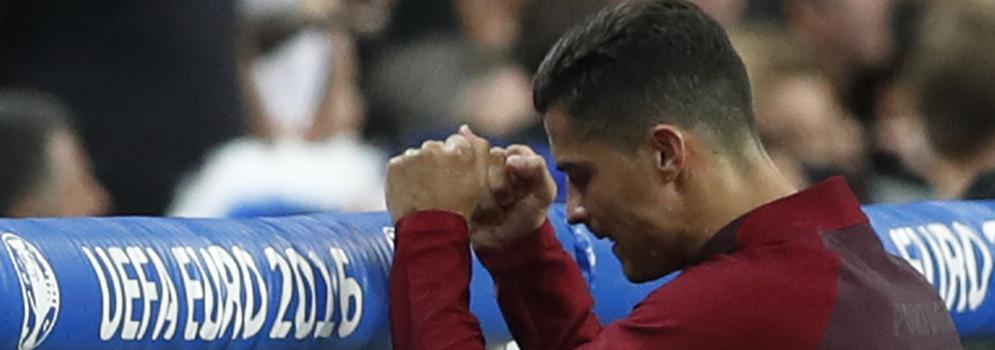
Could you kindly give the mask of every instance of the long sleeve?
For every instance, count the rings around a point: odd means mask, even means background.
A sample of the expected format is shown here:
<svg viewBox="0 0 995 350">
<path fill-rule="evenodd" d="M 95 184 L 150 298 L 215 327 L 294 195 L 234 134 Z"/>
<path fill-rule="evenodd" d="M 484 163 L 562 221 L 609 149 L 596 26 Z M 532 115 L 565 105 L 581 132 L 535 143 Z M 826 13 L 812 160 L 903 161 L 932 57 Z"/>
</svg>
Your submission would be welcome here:
<svg viewBox="0 0 995 350">
<path fill-rule="evenodd" d="M 469 311 L 469 283 L 471 276 L 471 259 L 466 221 L 460 216 L 452 213 L 439 211 L 426 211 L 410 215 L 399 221 L 396 227 L 395 257 L 390 276 L 390 314 L 393 348 L 397 350 L 484 349 L 484 340 L 477 320 Z"/>
<path fill-rule="evenodd" d="M 953 324 L 934 290 L 909 266 L 885 253 L 851 192 L 837 180 L 762 207 L 715 234 L 719 246 L 732 241 L 736 247 L 709 252 L 705 261 L 686 267 L 677 278 L 650 293 L 626 318 L 602 327 L 593 313 L 593 300 L 573 258 L 563 250 L 548 221 L 536 232 L 499 249 L 478 249 L 477 255 L 496 281 L 498 301 L 509 327 L 520 347 L 527 350 L 594 349 L 787 349 L 854 348 L 959 349 Z M 467 307 L 470 260 L 465 220 L 452 214 L 423 213 L 399 223 L 397 259 L 391 287 L 396 349 L 483 349 L 479 326 Z M 933 320 L 936 328 L 915 328 L 924 319 Z"/>
<path fill-rule="evenodd" d="M 478 256 L 491 273 L 497 286 L 498 301 L 512 334 L 522 349 L 639 349 L 686 348 L 701 341 L 690 334 L 677 330 L 679 322 L 675 319 L 663 318 L 664 310 L 685 311 L 678 313 L 688 315 L 693 309 L 679 303 L 667 305 L 666 300 L 681 300 L 668 297 L 659 290 L 638 306 L 628 318 L 602 328 L 593 312 L 593 300 L 573 258 L 565 252 L 554 234 L 552 226 L 547 222 L 536 232 L 500 250 L 479 250 Z M 478 322 L 469 309 L 469 283 L 471 275 L 471 261 L 466 223 L 462 217 L 448 212 L 431 211 L 417 213 L 404 218 L 397 224 L 395 256 L 390 278 L 392 340 L 395 350 L 432 350 L 439 349 L 484 350 L 484 340 Z"/>
<path fill-rule="evenodd" d="M 564 251 L 548 220 L 538 231 L 500 250 L 478 250 L 478 256 L 491 273 L 496 284 L 499 303 L 510 330 L 521 348 L 526 349 L 573 349 L 593 340 L 601 331 L 601 327 L 593 311 L 593 301 L 578 266 L 571 256 Z"/>
</svg>

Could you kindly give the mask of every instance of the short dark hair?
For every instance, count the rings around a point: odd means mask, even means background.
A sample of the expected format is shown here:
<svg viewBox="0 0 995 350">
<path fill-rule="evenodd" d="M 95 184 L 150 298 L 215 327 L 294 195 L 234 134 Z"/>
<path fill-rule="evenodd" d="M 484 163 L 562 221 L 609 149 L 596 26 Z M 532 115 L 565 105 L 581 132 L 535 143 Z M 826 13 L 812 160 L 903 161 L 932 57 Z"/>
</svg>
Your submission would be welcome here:
<svg viewBox="0 0 995 350">
<path fill-rule="evenodd" d="M 635 146 L 648 126 L 662 121 L 710 133 L 712 144 L 727 151 L 740 150 L 746 141 L 757 142 L 749 80 L 744 65 L 721 26 L 692 3 L 680 0 L 628 1 L 600 12 L 585 24 L 575 27 L 560 39 L 543 61 L 534 79 L 533 96 L 535 108 L 543 114 L 555 105 L 563 105 L 572 117 L 574 128 L 584 137 L 599 137 L 627 149 Z"/>
<path fill-rule="evenodd" d="M 21 90 L 0 89 L 0 139 L 4 143 L 0 147 L 0 162 L 3 166 L 0 172 L 0 215 L 5 215 L 21 200 L 35 191 L 46 182 L 51 175 L 49 145 L 52 135 L 58 130 L 69 127 L 68 113 L 65 107 L 55 98 L 41 93 Z"/>
<path fill-rule="evenodd" d="M 980 155 L 995 138 L 995 96 L 992 92 L 995 87 L 995 44 L 991 39 L 995 34 L 995 5 L 978 0 L 937 4 L 927 13 L 920 31 L 922 36 L 909 68 L 908 77 L 913 85 L 919 110 L 923 118 L 927 137 L 937 153 L 946 158 L 958 161 L 969 161 Z"/>
</svg>

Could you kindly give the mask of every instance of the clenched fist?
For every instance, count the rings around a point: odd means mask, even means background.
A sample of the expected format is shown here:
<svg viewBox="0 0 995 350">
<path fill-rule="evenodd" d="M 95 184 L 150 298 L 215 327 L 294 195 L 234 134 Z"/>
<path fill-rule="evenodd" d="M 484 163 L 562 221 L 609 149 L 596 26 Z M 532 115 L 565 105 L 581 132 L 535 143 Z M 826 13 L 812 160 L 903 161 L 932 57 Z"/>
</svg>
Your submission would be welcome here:
<svg viewBox="0 0 995 350">
<path fill-rule="evenodd" d="M 488 172 L 487 191 L 480 199 L 471 221 L 470 240 L 477 249 L 498 249 L 533 232 L 540 227 L 545 220 L 550 205 L 556 195 L 556 186 L 546 166 L 545 160 L 530 148 L 523 145 L 513 145 L 506 149 L 496 148 L 490 150 L 488 157 Z"/>
<path fill-rule="evenodd" d="M 461 215 L 469 221 L 479 199 L 487 191 L 487 177 L 489 142 L 472 134 L 468 127 L 463 126 L 458 133 L 451 136 L 444 142 L 436 141 L 427 141 L 418 149 L 409 149 L 404 153 L 391 159 L 388 165 L 386 180 L 386 204 L 395 223 L 405 216 L 418 211 L 431 210 L 449 211 Z"/>
</svg>

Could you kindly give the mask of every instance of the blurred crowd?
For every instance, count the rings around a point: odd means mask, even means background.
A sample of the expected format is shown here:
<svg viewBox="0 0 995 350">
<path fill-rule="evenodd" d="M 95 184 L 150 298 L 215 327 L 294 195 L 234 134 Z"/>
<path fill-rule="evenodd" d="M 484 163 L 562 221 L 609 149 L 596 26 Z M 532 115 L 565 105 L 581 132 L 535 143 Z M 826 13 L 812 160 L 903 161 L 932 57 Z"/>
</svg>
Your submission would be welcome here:
<svg viewBox="0 0 995 350">
<path fill-rule="evenodd" d="M 0 0 L 0 134 L 5 145 L 0 150 L 0 211 L 6 216 L 147 215 L 229 217 L 383 209 L 382 175 L 387 156 L 467 125 L 499 144 L 525 143 L 548 155 L 544 132 L 532 106 L 530 77 L 558 37 L 577 22 L 618 0 L 168 0 L 87 2 Z M 838 173 L 845 175 L 865 203 L 904 202 L 928 199 L 995 198 L 995 58 L 995 4 L 991 0 L 695 0 L 727 29 L 751 74 L 758 128 L 774 160 L 800 188 Z"/>
</svg>

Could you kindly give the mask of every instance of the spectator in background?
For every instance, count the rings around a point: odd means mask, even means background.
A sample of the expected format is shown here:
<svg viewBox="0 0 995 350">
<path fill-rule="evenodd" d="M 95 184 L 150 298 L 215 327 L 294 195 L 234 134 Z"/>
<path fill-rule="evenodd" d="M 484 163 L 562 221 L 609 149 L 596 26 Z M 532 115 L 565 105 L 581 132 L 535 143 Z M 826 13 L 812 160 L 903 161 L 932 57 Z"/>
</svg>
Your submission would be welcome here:
<svg viewBox="0 0 995 350">
<path fill-rule="evenodd" d="M 816 69 L 811 60 L 804 50 L 800 50 L 788 34 L 774 27 L 756 25 L 735 30 L 730 35 L 733 44 L 741 54 L 751 77 L 758 131 L 768 148 L 774 161 L 794 185 L 802 187 L 825 179 L 834 174 L 845 174 L 855 188 L 862 189 L 861 182 L 867 169 L 864 137 L 862 128 L 843 108 L 836 99 L 831 86 L 820 70 Z"/>
<path fill-rule="evenodd" d="M 374 58 L 368 83 L 372 111 L 370 128 L 373 134 L 381 136 L 392 150 L 419 144 L 424 139 L 445 134 L 460 124 L 467 123 L 483 134 L 501 140 L 518 142 L 545 141 L 545 137 L 531 111 L 528 82 L 545 53 L 569 27 L 615 0 L 480 1 L 476 0 L 415 1 L 400 0 L 396 26 L 405 28 L 391 34 L 403 39 Z M 412 25 L 415 16 L 419 20 L 426 16 L 434 19 L 431 24 Z"/>
<path fill-rule="evenodd" d="M 867 166 L 861 177 L 850 177 L 863 202 L 898 202 L 922 199 L 930 195 L 927 186 L 898 160 L 895 150 L 910 146 L 893 138 L 897 124 L 890 117 L 895 111 L 893 100 L 896 94 L 894 80 L 906 60 L 910 40 L 915 37 L 914 24 L 919 15 L 920 0 L 785 0 L 784 5 L 787 27 L 812 56 L 815 65 L 828 82 L 835 100 L 849 115 L 853 116 L 863 130 Z"/>
<path fill-rule="evenodd" d="M 324 211 L 371 211 L 384 209 L 383 184 L 383 172 L 385 161 L 379 151 L 365 147 L 346 138 L 334 138 L 326 142 L 310 143 L 294 140 L 282 140 L 275 143 L 268 143 L 253 139 L 241 139 L 227 144 L 210 155 L 201 170 L 181 183 L 175 201 L 168 212 L 171 216 L 194 217 L 277 216 Z"/>
<path fill-rule="evenodd" d="M 93 175 L 86 152 L 79 143 L 71 124 L 69 115 L 64 106 L 53 98 L 41 94 L 10 90 L 0 90 L 0 139 L 5 143 L 0 149 L 0 164 L 4 165 L 0 174 L 0 216 L 14 217 L 67 216 L 89 216 L 106 214 L 110 204 L 107 193 Z"/>
<path fill-rule="evenodd" d="M 425 2 L 444 26 L 436 26 L 417 35 L 404 35 L 407 40 L 382 51 L 382 55 L 372 62 L 368 87 L 374 109 L 371 134 L 380 135 L 392 150 L 421 143 L 423 139 L 444 134 L 460 124 L 468 123 L 489 136 L 505 139 L 530 121 L 528 90 L 528 74 L 512 62 L 512 54 L 522 34 L 520 19 L 529 1 L 452 0 L 443 2 L 431 1 Z M 416 3 L 420 7 L 422 2 L 401 1 L 401 9 L 410 9 L 405 4 Z M 399 13 L 402 24 L 411 22 Z"/>
<path fill-rule="evenodd" d="M 894 137 L 912 146 L 903 148 L 903 160 L 926 179 L 941 199 L 995 200 L 995 41 L 995 4 L 988 0 L 953 1 L 933 1 L 920 24 L 920 38 L 902 82 L 903 86 L 894 99 L 901 113 L 895 113 L 896 124 L 906 126 Z M 961 339 L 965 349 L 995 349 L 995 341 L 988 339 Z"/>
<path fill-rule="evenodd" d="M 454 104 L 453 111 L 458 119 L 476 127 L 480 132 L 507 140 L 523 129 L 534 124 L 532 104 L 530 89 L 531 83 L 525 72 L 518 66 L 508 63 L 502 63 L 483 68 L 481 72 L 475 74 L 471 79 L 460 86 Z"/>
<path fill-rule="evenodd" d="M 888 64 L 894 49 L 891 26 L 892 10 L 895 0 L 785 0 L 788 27 L 798 36 L 821 61 L 819 62 L 834 79 L 845 79 L 857 69 L 868 67 L 877 67 Z"/>
<path fill-rule="evenodd" d="M 784 0 L 787 27 L 807 51 L 811 52 L 816 64 L 829 79 L 840 100 L 851 113 L 868 123 L 872 122 L 874 105 L 878 94 L 891 80 L 895 67 L 903 56 L 904 28 L 908 18 L 914 16 L 916 6 L 913 0 Z"/>
<path fill-rule="evenodd" d="M 0 1 L 0 85 L 17 86 L 49 92 L 61 99 L 74 111 L 83 144 L 91 151 L 97 176 L 107 187 L 114 201 L 116 214 L 161 214 L 169 203 L 177 177 L 198 165 L 208 148 L 246 132 L 246 122 L 235 54 L 237 22 L 234 0 L 162 0 L 77 2 L 56 0 Z"/>
<path fill-rule="evenodd" d="M 248 90 L 260 97 L 256 111 L 274 126 L 273 138 L 243 138 L 227 143 L 213 152 L 199 171 L 182 181 L 168 215 L 191 217 L 279 216 L 322 211 L 362 211 L 383 209 L 382 180 L 385 157 L 379 150 L 369 145 L 361 138 L 360 131 L 365 120 L 365 99 L 358 87 L 358 61 L 354 45 L 357 38 L 379 35 L 390 15 L 393 0 L 360 1 L 356 0 L 291 0 L 287 1 L 247 0 L 243 3 L 249 30 L 248 42 L 250 55 L 242 58 L 249 71 L 245 80 Z"/>
<path fill-rule="evenodd" d="M 918 169 L 923 177 L 928 180 L 940 198 L 995 199 L 995 102 L 995 30 L 995 4 L 986 0 L 965 0 L 954 2 L 936 2 L 924 19 L 919 49 L 914 57 L 907 76 L 925 134 L 932 151 L 908 155 L 907 161 L 923 165 Z M 915 132 L 904 135 L 910 138 L 918 136 Z"/>
<path fill-rule="evenodd" d="M 476 46 L 485 52 L 496 53 L 506 52 L 511 49 L 523 33 L 519 24 L 519 19 L 528 0 L 481 1 L 477 0 L 453 0 L 459 20 L 463 34 Z"/>
<path fill-rule="evenodd" d="M 356 47 L 356 40 L 380 36 L 393 12 L 394 0 L 360 1 L 356 0 L 242 0 L 242 15 L 247 26 L 243 64 L 249 67 L 245 82 L 250 93 L 258 94 L 260 104 L 252 107 L 271 123 L 277 137 L 304 137 L 315 142 L 346 134 L 359 135 L 365 121 L 365 97 L 359 87 L 360 64 Z"/>
<path fill-rule="evenodd" d="M 732 29 L 737 27 L 745 14 L 749 4 L 748 0 L 693 0 L 703 11 L 714 18 L 726 29 Z"/>
<path fill-rule="evenodd" d="M 844 174 L 864 202 L 904 202 L 924 199 L 930 196 L 928 189 L 907 182 L 888 173 L 876 172 L 870 160 L 874 145 L 872 135 L 840 102 L 823 70 L 819 69 L 808 51 L 799 49 L 798 45 L 789 34 L 776 27 L 753 24 L 733 31 L 731 37 L 737 48 L 742 54 L 753 83 L 758 129 L 773 158 L 783 172 L 797 184 L 814 183 L 836 173 Z M 895 143 L 889 141 L 881 144 L 891 145 Z"/>
<path fill-rule="evenodd" d="M 521 37 L 517 43 L 514 52 L 515 61 L 524 68 L 530 76 L 537 71 L 546 54 L 561 36 L 574 26 L 580 23 L 604 7 L 620 2 L 620 0 L 548 0 L 544 1 L 529 1 L 522 13 L 520 20 L 521 31 L 528 34 Z"/>
</svg>

